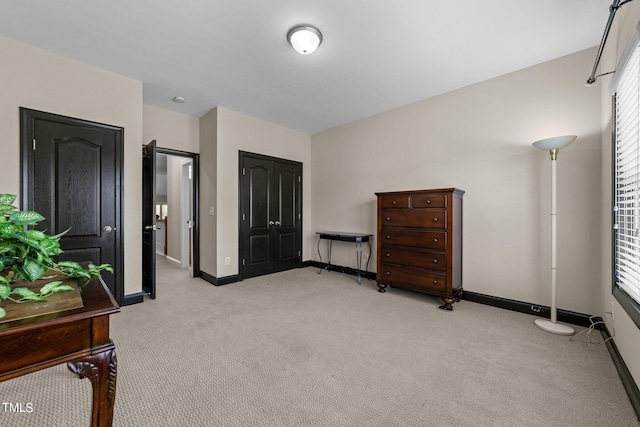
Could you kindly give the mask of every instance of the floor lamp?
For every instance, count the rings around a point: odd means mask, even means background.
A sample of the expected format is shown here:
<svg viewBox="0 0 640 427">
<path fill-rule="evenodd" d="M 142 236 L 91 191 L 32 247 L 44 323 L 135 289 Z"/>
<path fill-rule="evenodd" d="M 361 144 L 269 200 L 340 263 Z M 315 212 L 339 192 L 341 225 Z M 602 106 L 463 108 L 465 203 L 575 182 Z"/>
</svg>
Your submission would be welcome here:
<svg viewBox="0 0 640 427">
<path fill-rule="evenodd" d="M 556 189 L 557 185 L 556 178 L 556 161 L 560 149 L 566 147 L 577 138 L 573 135 L 567 135 L 544 139 L 534 142 L 533 146 L 542 150 L 548 150 L 551 158 L 551 286 L 552 290 L 551 311 L 550 320 L 544 319 L 535 319 L 535 325 L 548 332 L 561 335 L 572 335 L 576 332 L 569 326 L 557 323 L 557 287 L 556 248 L 557 244 L 556 203 Z"/>
</svg>

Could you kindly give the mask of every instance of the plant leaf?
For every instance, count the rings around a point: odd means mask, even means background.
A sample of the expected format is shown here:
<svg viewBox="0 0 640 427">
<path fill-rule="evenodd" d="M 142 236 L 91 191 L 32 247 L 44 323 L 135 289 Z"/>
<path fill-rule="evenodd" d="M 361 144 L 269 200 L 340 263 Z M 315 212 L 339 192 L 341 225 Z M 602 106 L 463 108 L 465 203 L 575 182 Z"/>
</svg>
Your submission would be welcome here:
<svg viewBox="0 0 640 427">
<path fill-rule="evenodd" d="M 7 222 L 3 223 L 0 223 L 0 235 L 4 236 L 9 237 L 15 234 L 15 233 L 19 233 L 23 231 L 22 227 L 13 223 Z"/>
<path fill-rule="evenodd" d="M 82 268 L 79 263 L 72 261 L 61 261 L 56 264 L 58 267 L 67 268 L 75 270 L 81 270 Z"/>
<path fill-rule="evenodd" d="M 15 233 L 11 236 L 28 245 L 40 250 L 40 243 L 39 241 L 29 237 L 28 235 L 20 233 Z"/>
<path fill-rule="evenodd" d="M 59 246 L 60 246 L 58 240 L 47 239 L 40 242 L 40 249 L 44 252 L 49 256 L 54 256 L 58 255 L 63 252 L 62 251 Z"/>
<path fill-rule="evenodd" d="M 1 306 L 0 309 L 0 318 L 1 318 L 5 317 L 6 313 L 6 312 Z"/>
<path fill-rule="evenodd" d="M 3 284 L 0 284 L 0 299 L 4 299 L 8 298 L 11 293 L 11 287 L 7 285 Z"/>
<path fill-rule="evenodd" d="M 26 231 L 26 236 L 32 239 L 39 241 L 44 240 L 47 236 L 43 231 L 30 229 Z"/>
<path fill-rule="evenodd" d="M 39 297 L 36 293 L 29 289 L 25 287 L 17 287 L 19 288 L 14 288 L 11 292 L 12 294 L 16 294 L 21 296 L 24 297 L 34 297 L 32 296 Z"/>
<path fill-rule="evenodd" d="M 10 194 L 0 194 L 0 204 L 7 205 L 12 205 L 15 201 L 17 197 L 16 195 Z"/>
<path fill-rule="evenodd" d="M 44 220 L 45 218 L 37 212 L 31 211 L 15 211 L 10 214 L 10 218 L 15 224 L 24 225 L 36 225 L 40 221 Z"/>
<path fill-rule="evenodd" d="M 60 286 L 59 286 L 54 289 L 53 290 L 54 293 L 61 292 L 69 291 L 73 291 L 75 289 L 71 286 L 67 285 L 62 285 Z"/>
<path fill-rule="evenodd" d="M 40 290 L 40 295 L 43 296 L 50 293 L 54 292 L 54 290 L 64 282 L 60 281 L 54 281 L 44 285 Z"/>
<path fill-rule="evenodd" d="M 28 280 L 32 282 L 40 278 L 45 272 L 39 263 L 33 260 L 27 259 L 20 268 L 20 273 Z"/>
</svg>

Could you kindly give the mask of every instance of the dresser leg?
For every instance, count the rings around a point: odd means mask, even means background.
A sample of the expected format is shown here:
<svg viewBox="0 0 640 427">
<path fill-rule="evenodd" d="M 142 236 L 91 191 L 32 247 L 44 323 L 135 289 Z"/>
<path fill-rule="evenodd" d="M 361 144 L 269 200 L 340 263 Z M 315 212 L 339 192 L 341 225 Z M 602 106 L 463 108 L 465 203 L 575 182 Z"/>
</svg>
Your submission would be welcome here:
<svg viewBox="0 0 640 427">
<path fill-rule="evenodd" d="M 378 292 L 382 293 L 386 292 L 386 288 L 387 286 L 386 284 L 378 283 L 377 282 L 378 289 L 379 287 Z"/>
<path fill-rule="evenodd" d="M 438 307 L 440 309 L 449 311 L 453 311 L 453 307 L 452 305 L 455 301 L 455 299 L 446 297 L 442 297 L 442 300 L 444 304 Z"/>
<path fill-rule="evenodd" d="M 442 297 L 442 300 L 444 304 L 437 308 L 445 310 L 449 311 L 453 311 L 453 304 L 460 301 L 462 296 L 462 290 L 460 290 L 452 297 Z"/>
</svg>

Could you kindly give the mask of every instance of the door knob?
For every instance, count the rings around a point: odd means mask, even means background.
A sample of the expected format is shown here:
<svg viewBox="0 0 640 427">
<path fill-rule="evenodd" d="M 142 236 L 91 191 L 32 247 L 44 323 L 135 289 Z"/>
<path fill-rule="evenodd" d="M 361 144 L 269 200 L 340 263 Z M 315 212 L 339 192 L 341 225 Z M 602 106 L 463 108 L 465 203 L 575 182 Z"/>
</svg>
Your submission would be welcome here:
<svg viewBox="0 0 640 427">
<path fill-rule="evenodd" d="M 275 221 L 275 225 L 279 226 L 280 224 L 280 222 L 279 221 Z"/>
<path fill-rule="evenodd" d="M 157 230 L 157 226 L 155 225 L 147 225 L 149 226 L 145 226 L 145 230 L 153 230 L 153 231 Z"/>
<path fill-rule="evenodd" d="M 269 225 L 274 225 L 274 221 L 269 221 Z"/>
<path fill-rule="evenodd" d="M 102 230 L 104 231 L 102 232 L 108 233 L 114 230 L 115 229 L 108 225 L 107 225 L 105 226 L 104 226 Z"/>
</svg>

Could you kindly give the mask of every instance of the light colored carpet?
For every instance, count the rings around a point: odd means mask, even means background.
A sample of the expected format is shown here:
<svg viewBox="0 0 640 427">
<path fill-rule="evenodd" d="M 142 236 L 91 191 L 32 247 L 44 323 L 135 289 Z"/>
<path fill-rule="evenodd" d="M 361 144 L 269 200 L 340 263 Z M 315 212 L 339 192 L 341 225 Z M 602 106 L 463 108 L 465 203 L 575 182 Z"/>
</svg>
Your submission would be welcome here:
<svg viewBox="0 0 640 427">
<path fill-rule="evenodd" d="M 537 329 L 531 316 L 464 301 L 456 304 L 453 312 L 438 311 L 439 299 L 391 287 L 384 295 L 377 292 L 374 280 L 358 285 L 354 276 L 308 268 L 294 270 L 218 287 L 213 286 L 159 259 L 158 270 L 158 299 L 127 307 L 112 317 L 112 336 L 118 352 L 118 381 L 114 425 L 118 427 L 201 426 L 579 426 L 640 427 L 606 348 L 581 344 Z M 89 380 L 79 380 L 62 366 L 0 383 L 0 401 L 33 403 L 32 413 L 4 413 L 0 405 L 0 425 L 4 427 L 43 426 L 88 426 L 91 388 Z"/>
</svg>

